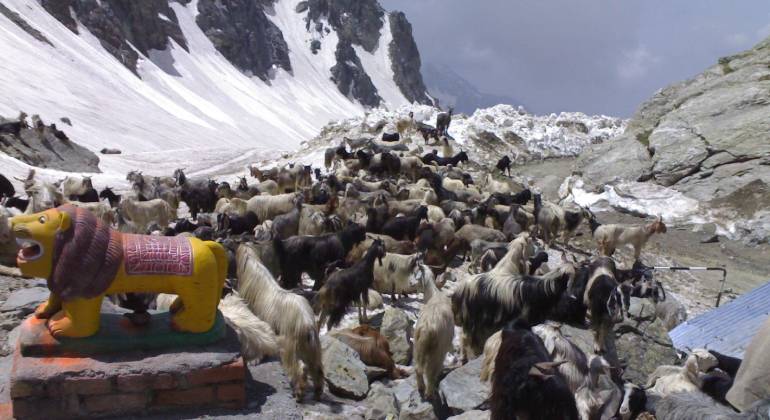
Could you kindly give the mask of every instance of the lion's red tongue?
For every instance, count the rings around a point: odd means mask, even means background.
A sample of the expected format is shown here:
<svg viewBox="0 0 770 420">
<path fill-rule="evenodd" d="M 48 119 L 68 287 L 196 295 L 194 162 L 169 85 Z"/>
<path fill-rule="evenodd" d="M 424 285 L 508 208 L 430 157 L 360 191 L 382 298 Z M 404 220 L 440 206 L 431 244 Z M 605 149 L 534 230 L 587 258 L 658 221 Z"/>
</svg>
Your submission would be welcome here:
<svg viewBox="0 0 770 420">
<path fill-rule="evenodd" d="M 33 258 L 39 254 L 40 249 L 39 245 L 27 245 L 20 250 L 21 256 L 25 259 Z"/>
</svg>

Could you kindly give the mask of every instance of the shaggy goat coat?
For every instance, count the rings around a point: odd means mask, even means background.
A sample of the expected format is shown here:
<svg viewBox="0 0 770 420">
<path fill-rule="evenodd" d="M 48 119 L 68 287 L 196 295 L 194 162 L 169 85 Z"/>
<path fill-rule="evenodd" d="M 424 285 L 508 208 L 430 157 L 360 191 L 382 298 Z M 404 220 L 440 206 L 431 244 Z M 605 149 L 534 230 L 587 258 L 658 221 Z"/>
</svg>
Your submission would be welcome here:
<svg viewBox="0 0 770 420">
<path fill-rule="evenodd" d="M 437 396 L 439 376 L 446 354 L 453 349 L 454 328 L 453 321 L 454 317 L 450 298 L 437 288 L 431 276 L 424 276 L 423 286 L 425 303 L 419 313 L 415 327 L 414 342 L 414 360 L 418 389 L 421 395 L 428 399 Z"/>
<path fill-rule="evenodd" d="M 500 348 L 495 363 L 490 400 L 491 418 L 496 420 L 519 419 L 562 419 L 575 420 L 579 418 L 574 397 L 561 376 L 553 370 L 552 364 L 545 348 L 539 338 L 528 329 L 525 322 L 518 321 L 512 325 L 503 329 Z"/>
<path fill-rule="evenodd" d="M 311 375 L 315 389 L 316 398 L 320 397 L 323 387 L 324 378 L 322 365 L 320 340 L 316 329 L 314 312 L 306 299 L 280 287 L 268 270 L 260 261 L 255 250 L 251 246 L 242 245 L 237 249 L 236 259 L 238 267 L 238 291 L 251 309 L 258 317 L 268 323 L 279 336 L 281 351 L 281 361 L 292 383 L 295 397 L 302 398 L 307 374 Z"/>
<path fill-rule="evenodd" d="M 465 351 L 470 350 L 473 355 L 480 354 L 485 342 L 490 335 L 508 322 L 521 316 L 532 325 L 540 323 L 546 319 L 546 315 L 556 303 L 575 275 L 574 268 L 568 264 L 564 265 L 542 277 L 519 275 L 506 275 L 490 273 L 483 273 L 472 277 L 458 286 L 452 295 L 452 305 L 455 316 L 455 324 L 462 327 L 466 342 Z"/>
</svg>

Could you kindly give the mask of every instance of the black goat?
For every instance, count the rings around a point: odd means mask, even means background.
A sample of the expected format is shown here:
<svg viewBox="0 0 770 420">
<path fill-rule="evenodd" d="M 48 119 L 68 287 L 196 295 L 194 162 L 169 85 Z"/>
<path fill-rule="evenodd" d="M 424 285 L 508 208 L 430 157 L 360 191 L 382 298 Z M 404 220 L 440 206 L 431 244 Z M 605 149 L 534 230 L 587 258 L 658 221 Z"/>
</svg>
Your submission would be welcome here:
<svg viewBox="0 0 770 420">
<path fill-rule="evenodd" d="M 521 205 L 526 205 L 532 198 L 533 196 L 530 189 L 525 189 L 515 194 L 492 193 L 490 197 L 495 198 L 499 204 L 508 206 L 516 204 Z"/>
<path fill-rule="evenodd" d="M 274 217 L 272 226 L 273 238 L 285 239 L 298 234 L 300 217 L 303 204 L 302 205 L 302 200 L 296 200 L 294 208 L 290 212 Z"/>
<path fill-rule="evenodd" d="M 318 322 L 318 328 L 325 323 L 329 330 L 339 324 L 351 303 L 355 301 L 359 301 L 359 322 L 362 324 L 366 323 L 366 305 L 368 305 L 368 290 L 373 284 L 373 270 L 376 259 L 382 266 L 382 258 L 386 255 L 384 243 L 377 238 L 372 244 L 363 258 L 349 268 L 335 271 L 330 274 L 317 296 L 317 304 L 320 314 Z"/>
<path fill-rule="evenodd" d="M 193 236 L 203 241 L 213 241 L 215 238 L 215 232 L 213 228 L 209 226 L 200 226 L 192 232 Z"/>
<path fill-rule="evenodd" d="M 4 176 L 0 173 L 0 199 L 5 197 L 9 198 L 15 196 L 15 189 L 10 181 Z"/>
<path fill-rule="evenodd" d="M 117 207 L 121 200 L 122 196 L 115 194 L 113 190 L 109 187 L 107 187 L 99 193 L 99 199 L 107 199 L 110 204 L 110 206 L 114 208 Z"/>
<path fill-rule="evenodd" d="M 389 220 L 382 226 L 382 233 L 391 237 L 397 240 L 414 240 L 418 229 L 420 225 L 421 220 L 428 220 L 428 208 L 425 206 L 421 206 L 416 209 L 414 214 L 412 215 L 401 217 L 396 217 Z"/>
<path fill-rule="evenodd" d="M 70 200 L 78 201 L 84 203 L 92 203 L 100 201 L 99 193 L 95 189 L 91 187 L 86 190 L 84 194 L 78 195 L 74 195 L 69 197 Z"/>
<path fill-rule="evenodd" d="M 529 274 L 534 275 L 536 271 L 540 268 L 543 263 L 548 262 L 549 258 L 547 252 L 543 251 L 538 251 L 533 257 L 529 258 L 530 266 L 530 270 Z"/>
<path fill-rule="evenodd" d="M 370 162 L 368 169 L 372 175 L 387 175 L 396 176 L 399 174 L 401 167 L 401 161 L 399 157 L 389 152 L 383 152 L 374 156 Z"/>
<path fill-rule="evenodd" d="M 646 409 L 647 396 L 645 390 L 632 383 L 624 383 L 624 394 L 619 411 L 620 418 L 625 420 L 636 419 L 638 415 Z"/>
<path fill-rule="evenodd" d="M 616 270 L 614 261 L 609 257 L 598 257 L 589 267 L 589 275 L 584 294 L 578 298 L 583 299 L 583 303 L 590 311 L 591 328 L 594 332 L 595 354 L 605 354 L 607 350 L 607 340 L 613 338 L 611 332 L 614 324 L 623 320 L 622 304 L 623 306 L 622 294 L 616 279 Z"/>
<path fill-rule="evenodd" d="M 25 212 L 29 204 L 29 199 L 23 199 L 19 197 L 13 197 L 7 198 L 2 201 L 2 205 L 8 208 L 15 208 L 21 211 L 21 212 Z"/>
<path fill-rule="evenodd" d="M 737 358 L 725 355 L 716 351 L 712 350 L 707 350 L 718 360 L 718 368 L 728 374 L 731 378 L 735 378 L 742 362 L 742 359 Z"/>
<path fill-rule="evenodd" d="M 463 328 L 463 332 L 468 339 L 466 343 L 466 354 L 469 346 L 473 353 L 480 354 L 488 337 L 511 320 L 522 317 L 532 325 L 544 322 L 559 300 L 562 294 L 569 286 L 575 274 L 574 266 L 567 263 L 541 277 L 506 274 L 491 272 L 479 274 L 460 284 L 452 294 L 452 307 L 455 314 L 455 323 Z"/>
<path fill-rule="evenodd" d="M 400 136 L 398 132 L 394 133 L 383 133 L 382 137 L 382 141 L 387 142 L 397 142 L 400 140 Z"/>
<path fill-rule="evenodd" d="M 517 320 L 502 330 L 501 345 L 495 360 L 495 367 L 492 378 L 492 386 L 490 398 L 491 418 L 496 420 L 535 419 L 556 419 L 575 420 L 579 418 L 575 400 L 566 382 L 556 369 L 557 363 L 552 362 L 542 340 L 530 330 L 529 326 L 525 321 Z"/>
<path fill-rule="evenodd" d="M 259 225 L 259 221 L 257 215 L 253 212 L 249 211 L 243 216 L 234 216 L 226 213 L 217 215 L 217 231 L 221 233 L 227 233 L 233 235 L 239 235 L 245 233 L 249 233 L 253 232 L 255 227 Z"/>
<path fill-rule="evenodd" d="M 726 399 L 726 395 L 734 383 L 734 378 L 729 376 L 726 372 L 713 372 L 712 373 L 708 373 L 699 378 L 701 383 L 700 386 L 701 391 L 713 398 L 724 405 L 731 406 L 729 402 Z"/>
<path fill-rule="evenodd" d="M 382 200 L 386 203 L 380 206 L 372 207 L 367 208 L 366 212 L 367 218 L 366 227 L 366 232 L 373 233 L 381 233 L 383 227 L 387 221 L 388 215 L 388 210 L 387 201 Z"/>
<path fill-rule="evenodd" d="M 497 161 L 496 168 L 501 171 L 501 173 L 506 173 L 507 171 L 507 175 L 510 176 L 510 167 L 512 162 L 509 156 L 505 155 L 498 162 Z"/>
<path fill-rule="evenodd" d="M 216 192 L 218 185 L 216 182 L 209 180 L 188 180 L 182 169 L 177 169 L 174 173 L 177 185 L 181 187 L 181 201 L 185 202 L 189 208 L 193 219 L 197 219 L 198 212 L 204 212 L 209 213 L 214 211 L 218 197 Z"/>
<path fill-rule="evenodd" d="M 188 219 L 180 219 L 174 226 L 171 231 L 173 231 L 173 236 L 177 235 L 184 232 L 193 232 L 200 227 L 198 224 L 192 222 Z"/>
<path fill-rule="evenodd" d="M 417 128 L 419 132 L 422 136 L 424 140 L 426 145 L 429 144 L 429 140 L 432 138 L 439 142 L 439 133 L 437 129 L 426 124 L 419 123 Z"/>
<path fill-rule="evenodd" d="M 425 164 L 433 163 L 439 166 L 446 166 L 451 165 L 456 167 L 459 163 L 463 162 L 467 162 L 469 159 L 467 154 L 464 150 L 452 157 L 446 158 L 438 156 L 434 153 L 430 153 L 422 157 L 422 159 Z"/>
<path fill-rule="evenodd" d="M 281 272 L 281 286 L 289 291 L 301 285 L 301 273 L 306 272 L 315 282 L 312 290 L 319 290 L 323 283 L 325 267 L 331 262 L 344 259 L 354 246 L 366 239 L 365 228 L 352 222 L 340 232 L 318 236 L 294 236 L 285 240 L 273 239 L 274 248 L 280 262 Z"/>
</svg>

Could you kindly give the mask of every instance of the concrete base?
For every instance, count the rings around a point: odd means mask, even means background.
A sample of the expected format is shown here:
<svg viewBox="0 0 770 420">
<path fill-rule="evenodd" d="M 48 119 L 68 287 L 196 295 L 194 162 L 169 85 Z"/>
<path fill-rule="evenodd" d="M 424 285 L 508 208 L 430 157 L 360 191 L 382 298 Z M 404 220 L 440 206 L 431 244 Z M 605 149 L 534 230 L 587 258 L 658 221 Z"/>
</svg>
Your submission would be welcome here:
<svg viewBox="0 0 770 420">
<path fill-rule="evenodd" d="M 205 407 L 242 408 L 246 401 L 245 383 L 246 369 L 239 351 L 240 347 L 234 332 L 227 327 L 225 339 L 205 346 L 188 345 L 171 350 L 136 351 L 77 357 L 41 357 L 23 356 L 19 345 L 13 356 L 10 383 L 13 416 L 17 418 L 63 418 L 126 415 L 140 415 L 171 410 L 189 409 Z M 126 344 L 132 339 L 126 336 Z"/>
<path fill-rule="evenodd" d="M 207 332 L 195 334 L 175 331 L 171 327 L 170 313 L 166 312 L 152 314 L 148 325 L 139 327 L 134 325 L 123 314 L 101 314 L 99 331 L 95 335 L 85 338 L 66 338 L 56 339 L 49 333 L 46 320 L 37 319 L 33 316 L 23 322 L 19 338 L 20 348 L 22 356 L 80 356 L 111 353 L 121 353 L 133 351 L 148 351 L 185 346 L 194 347 L 207 345 L 221 340 L 225 335 L 226 326 L 222 315 L 218 310 L 214 326 Z"/>
</svg>

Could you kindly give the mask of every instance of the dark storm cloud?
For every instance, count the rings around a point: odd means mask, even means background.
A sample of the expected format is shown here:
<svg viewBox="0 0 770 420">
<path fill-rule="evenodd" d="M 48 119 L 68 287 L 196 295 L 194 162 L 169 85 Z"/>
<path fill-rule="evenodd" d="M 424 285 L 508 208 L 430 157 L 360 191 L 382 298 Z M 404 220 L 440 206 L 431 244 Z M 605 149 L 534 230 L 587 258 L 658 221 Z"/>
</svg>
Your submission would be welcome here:
<svg viewBox="0 0 770 420">
<path fill-rule="evenodd" d="M 770 2 L 763 0 L 724 1 L 720 0 L 525 0 L 380 0 L 386 9 L 404 11 L 414 27 L 414 34 L 424 61 L 448 65 L 483 91 L 519 98 L 531 110 L 539 113 L 571 110 L 625 116 L 631 115 L 638 105 L 660 88 L 691 76 L 716 63 L 718 58 L 748 48 L 770 34 Z"/>
</svg>

